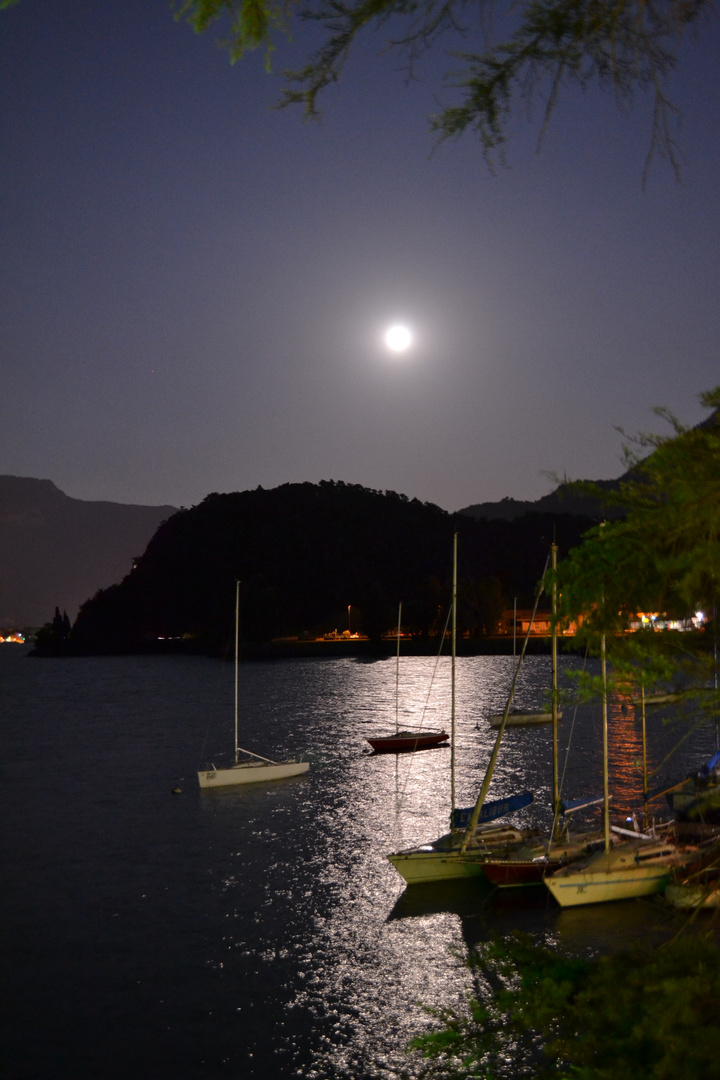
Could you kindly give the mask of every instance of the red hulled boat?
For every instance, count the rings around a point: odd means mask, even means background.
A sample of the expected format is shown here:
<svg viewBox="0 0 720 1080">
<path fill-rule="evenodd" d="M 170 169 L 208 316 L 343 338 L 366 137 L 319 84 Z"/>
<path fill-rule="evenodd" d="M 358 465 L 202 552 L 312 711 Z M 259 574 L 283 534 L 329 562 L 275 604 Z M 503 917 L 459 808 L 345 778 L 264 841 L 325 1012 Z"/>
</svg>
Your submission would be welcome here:
<svg viewBox="0 0 720 1080">
<path fill-rule="evenodd" d="M 367 739 L 375 753 L 391 753 L 412 752 L 416 750 L 434 748 L 446 742 L 449 738 L 449 734 L 443 730 L 437 731 L 417 730 L 419 731 L 399 731 L 390 735 Z"/>
<path fill-rule="evenodd" d="M 599 830 L 594 830 L 559 840 L 536 842 L 530 845 L 526 843 L 500 857 L 483 861 L 482 868 L 485 875 L 495 886 L 507 888 L 541 884 L 546 876 L 553 873 L 569 863 L 600 850 L 604 844 L 604 836 Z"/>
</svg>

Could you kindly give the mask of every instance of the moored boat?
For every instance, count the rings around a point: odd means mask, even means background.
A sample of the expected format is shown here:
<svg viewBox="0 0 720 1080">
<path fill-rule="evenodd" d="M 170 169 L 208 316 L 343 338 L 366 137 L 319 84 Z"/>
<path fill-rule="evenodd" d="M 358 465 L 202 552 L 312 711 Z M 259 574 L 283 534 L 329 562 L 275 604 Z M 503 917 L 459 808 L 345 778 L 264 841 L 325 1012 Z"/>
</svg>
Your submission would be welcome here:
<svg viewBox="0 0 720 1080">
<path fill-rule="evenodd" d="M 486 783 L 474 807 L 466 810 L 455 808 L 455 686 L 457 586 L 457 533 L 453 547 L 453 579 L 451 609 L 452 620 L 451 643 L 451 692 L 450 817 L 451 831 L 431 842 L 389 854 L 388 859 L 408 885 L 427 882 L 482 876 L 482 859 L 475 856 L 509 849 L 528 837 L 528 833 L 514 828 L 494 825 L 490 823 L 532 802 L 532 792 L 526 792 L 483 805 Z"/>
<path fill-rule="evenodd" d="M 691 855 L 670 841 L 640 840 L 623 842 L 607 851 L 602 851 L 580 862 L 575 862 L 558 870 L 545 879 L 545 884 L 560 905 L 566 907 L 640 897 L 662 891 L 668 881 L 673 868 L 687 862 Z"/>
<path fill-rule="evenodd" d="M 304 774 L 309 770 L 309 762 L 294 759 L 276 763 L 270 759 L 239 761 L 229 766 L 217 768 L 213 765 L 208 769 L 198 772 L 199 787 L 204 788 L 213 788 L 277 780 Z"/>
<path fill-rule="evenodd" d="M 501 888 L 520 887 L 542 884 L 544 878 L 570 863 L 580 859 L 604 847 L 604 836 L 597 830 L 589 830 L 554 840 L 540 839 L 533 842 L 525 841 L 503 857 L 490 856 L 482 863 L 485 876 L 495 885 Z"/>
<path fill-rule="evenodd" d="M 568 804 L 560 802 L 559 785 L 557 724 L 562 714 L 558 709 L 557 632 L 557 590 L 553 579 L 552 603 L 553 607 L 552 634 L 552 676 L 551 711 L 534 714 L 526 710 L 510 710 L 505 718 L 507 724 L 513 724 L 513 717 L 524 717 L 526 723 L 553 723 L 553 782 L 552 795 L 553 830 L 545 836 L 523 842 L 505 853 L 486 856 L 483 862 L 483 873 L 498 888 L 522 887 L 542 884 L 544 877 L 575 859 L 581 858 L 604 845 L 604 836 L 601 832 L 585 830 L 571 835 L 568 825 L 560 828 L 558 824 L 560 814 L 594 805 L 598 800 L 581 799 Z M 557 546 L 553 543 L 551 551 L 553 573 L 557 565 Z M 503 716 L 489 718 L 491 723 L 496 719 L 502 722 Z"/>
<path fill-rule="evenodd" d="M 716 751 L 708 761 L 697 772 L 692 774 L 671 789 L 666 791 L 666 798 L 676 818 L 681 821 L 720 824 L 720 751 Z"/>
<path fill-rule="evenodd" d="M 720 908 L 720 872 L 715 869 L 705 871 L 684 880 L 669 882 L 665 890 L 665 899 L 672 905 L 679 908 L 702 908 L 715 909 Z"/>
<path fill-rule="evenodd" d="M 540 724 L 549 724 L 553 722 L 553 711 L 514 709 L 509 710 L 504 724 L 508 727 L 519 726 L 530 726 Z M 504 713 L 488 714 L 487 720 L 492 728 L 499 728 L 503 721 Z M 558 722 L 562 717 L 562 711 L 558 711 L 557 716 Z"/>
<path fill-rule="evenodd" d="M 395 732 L 387 735 L 368 738 L 367 740 L 375 753 L 411 753 L 419 750 L 428 749 L 440 746 L 448 741 L 450 735 L 444 730 L 427 730 L 417 729 L 400 731 L 399 726 L 399 681 L 402 604 L 400 602 L 398 612 L 396 660 L 395 719 Z"/>
<path fill-rule="evenodd" d="M 461 853 L 461 842 L 465 835 L 464 831 L 448 833 L 432 842 L 389 855 L 388 859 L 408 885 L 483 876 L 484 858 L 511 850 L 527 838 L 527 832 L 509 826 L 485 826 L 476 830 L 467 853 Z"/>
<path fill-rule="evenodd" d="M 688 862 L 697 849 L 682 847 L 668 838 L 658 839 L 652 835 L 631 833 L 627 830 L 615 828 L 611 831 L 609 811 L 610 799 L 608 775 L 608 708 L 606 642 L 602 633 L 600 650 L 602 691 L 603 790 L 604 841 L 602 850 L 588 857 L 560 868 L 545 878 L 545 884 L 560 905 L 566 907 L 640 897 L 662 891 L 667 883 L 673 868 Z M 613 832 L 630 838 L 614 845 Z"/>
<path fill-rule="evenodd" d="M 644 703 L 645 706 L 658 706 L 676 703 L 682 700 L 682 694 L 678 692 L 659 692 L 651 693 L 638 697 L 636 696 L 631 699 L 631 703 L 635 706 L 640 706 Z"/>
<path fill-rule="evenodd" d="M 680 871 L 673 874 L 665 890 L 665 899 L 674 906 L 686 908 L 720 908 L 720 842 L 716 836 L 713 841 L 704 845 L 699 849 L 697 857 Z"/>
<path fill-rule="evenodd" d="M 408 731 L 399 731 L 394 734 L 372 738 L 367 740 L 376 753 L 395 753 L 408 752 L 440 746 L 448 741 L 449 735 L 445 730 L 437 731 L 410 730 Z"/>
<path fill-rule="evenodd" d="M 240 748 L 238 744 L 238 681 L 239 659 L 239 618 L 240 582 L 236 580 L 235 627 L 235 685 L 234 762 L 229 766 L 217 768 L 212 762 L 208 767 L 198 771 L 198 781 L 201 789 L 206 789 L 277 780 L 304 774 L 309 770 L 309 762 L 293 759 L 280 762 L 262 756 L 251 751 Z"/>
</svg>

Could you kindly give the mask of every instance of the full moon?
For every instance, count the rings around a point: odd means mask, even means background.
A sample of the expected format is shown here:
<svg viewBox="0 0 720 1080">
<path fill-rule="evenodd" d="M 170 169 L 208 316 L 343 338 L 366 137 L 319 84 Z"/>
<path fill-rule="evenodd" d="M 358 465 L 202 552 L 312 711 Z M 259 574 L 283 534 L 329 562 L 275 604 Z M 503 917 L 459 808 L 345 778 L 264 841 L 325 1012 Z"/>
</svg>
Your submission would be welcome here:
<svg viewBox="0 0 720 1080">
<path fill-rule="evenodd" d="M 406 326 L 400 324 L 396 324 L 389 327 L 386 331 L 384 336 L 385 344 L 392 352 L 399 353 L 404 352 L 409 348 L 412 343 L 413 338 L 410 329 Z"/>
</svg>

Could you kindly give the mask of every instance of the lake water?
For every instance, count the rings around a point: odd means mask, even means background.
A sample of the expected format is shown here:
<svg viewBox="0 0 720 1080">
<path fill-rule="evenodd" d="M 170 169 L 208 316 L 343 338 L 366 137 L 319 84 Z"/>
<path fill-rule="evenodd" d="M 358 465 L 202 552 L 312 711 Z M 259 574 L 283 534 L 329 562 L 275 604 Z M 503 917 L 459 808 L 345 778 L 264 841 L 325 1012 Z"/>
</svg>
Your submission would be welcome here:
<svg viewBox="0 0 720 1080">
<path fill-rule="evenodd" d="M 195 770 L 232 746 L 233 666 L 205 658 L 143 657 L 34 660 L 19 646 L 0 647 L 2 736 L 1 817 L 5 1006 L 2 1015 L 7 1080 L 130 1080 L 300 1077 L 321 1080 L 416 1078 L 422 1064 L 404 1049 L 409 1039 L 433 1023 L 421 1006 L 458 1005 L 473 985 L 464 961 L 472 943 L 519 927 L 573 948 L 616 947 L 637 938 L 666 934 L 675 917 L 656 899 L 560 912 L 544 889 L 500 895 L 476 883 L 406 889 L 385 855 L 446 831 L 450 801 L 448 748 L 401 757 L 371 755 L 365 738 L 395 729 L 395 663 L 345 660 L 251 663 L 241 666 L 241 744 L 270 757 L 306 753 L 312 765 L 309 775 L 273 784 L 200 792 Z M 483 717 L 503 707 L 512 671 L 512 657 L 460 658 L 457 667 L 457 804 L 470 806 L 478 792 L 494 737 Z M 508 731 L 489 797 L 532 788 L 537 802 L 516 818 L 520 823 L 548 822 L 551 732 L 546 727 Z M 400 723 L 449 724 L 449 659 L 406 658 L 400 668 Z M 563 795 L 601 794 L 601 737 L 598 708 L 585 706 L 562 720 L 561 745 L 573 736 Z M 635 808 L 639 790 L 640 730 L 633 714 L 611 707 L 612 782 L 618 812 Z M 549 682 L 549 658 L 527 659 L 515 703 L 538 705 Z M 666 772 L 680 777 L 710 755 L 714 737 L 702 731 L 686 742 Z M 650 757 L 656 765 L 677 737 L 657 713 L 650 725 Z"/>
</svg>

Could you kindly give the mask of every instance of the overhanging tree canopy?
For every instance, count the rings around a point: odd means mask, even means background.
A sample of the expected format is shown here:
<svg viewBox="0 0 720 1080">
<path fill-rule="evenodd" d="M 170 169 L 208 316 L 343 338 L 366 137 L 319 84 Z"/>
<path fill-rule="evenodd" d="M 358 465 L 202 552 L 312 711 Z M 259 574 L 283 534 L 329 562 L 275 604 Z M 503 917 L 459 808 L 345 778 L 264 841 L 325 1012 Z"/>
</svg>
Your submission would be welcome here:
<svg viewBox="0 0 720 1080">
<path fill-rule="evenodd" d="M 668 78 L 676 65 L 681 37 L 699 15 L 713 6 L 713 0 L 624 0 L 610 5 L 600 0 L 524 0 L 505 13 L 485 0 L 302 0 L 179 0 L 178 14 L 202 32 L 222 16 L 230 19 L 230 29 L 226 44 L 234 61 L 250 49 L 266 48 L 268 61 L 279 35 L 288 34 L 295 19 L 321 28 L 322 42 L 299 71 L 288 72 L 283 104 L 300 104 L 309 116 L 317 114 L 319 94 L 338 80 L 349 53 L 364 30 L 384 30 L 387 44 L 411 73 L 418 58 L 433 47 L 448 46 L 452 70 L 445 75 L 446 86 L 460 93 L 431 119 L 431 128 L 442 137 L 454 137 L 471 130 L 479 136 L 488 161 L 504 141 L 507 122 L 516 103 L 542 94 L 544 102 L 543 131 L 563 85 L 573 83 L 584 88 L 594 83 L 612 91 L 620 105 L 628 105 L 636 90 L 650 90 L 654 104 L 647 165 L 656 154 L 667 157 L 677 172 L 678 163 L 673 132 L 674 107 L 667 95 Z M 486 31 L 492 14 L 502 20 L 503 40 L 493 43 Z"/>
<path fill-rule="evenodd" d="M 705 423 L 688 430 L 665 410 L 656 410 L 672 424 L 671 436 L 639 436 L 626 452 L 631 476 L 614 492 L 599 493 L 607 502 L 626 508 L 625 516 L 593 528 L 558 570 L 562 618 L 580 621 L 579 634 L 593 648 L 604 634 L 618 671 L 628 676 L 634 671 L 647 682 L 672 679 L 707 690 L 714 679 L 715 651 L 710 647 L 715 633 L 720 574 L 720 387 L 701 396 L 702 403 L 714 411 Z M 709 617 L 710 634 L 626 634 L 632 616 L 639 612 L 653 612 L 676 618 L 688 617 L 699 610 Z M 718 706 L 716 692 L 706 704 L 715 712 Z"/>
</svg>

